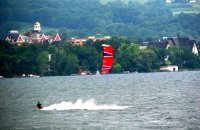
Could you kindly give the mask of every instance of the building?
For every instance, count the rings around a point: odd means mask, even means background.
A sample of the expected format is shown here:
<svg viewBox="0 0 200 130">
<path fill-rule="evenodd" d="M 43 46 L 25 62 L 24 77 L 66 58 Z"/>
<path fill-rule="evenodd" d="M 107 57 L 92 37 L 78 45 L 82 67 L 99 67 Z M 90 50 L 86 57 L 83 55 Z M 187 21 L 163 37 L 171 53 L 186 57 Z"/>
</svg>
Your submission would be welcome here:
<svg viewBox="0 0 200 130">
<path fill-rule="evenodd" d="M 7 41 L 12 44 L 16 44 L 20 45 L 25 42 L 30 43 L 41 43 L 45 41 L 48 41 L 50 43 L 58 41 L 61 41 L 61 39 L 58 33 L 50 35 L 46 35 L 42 33 L 41 32 L 41 24 L 39 22 L 35 22 L 33 27 L 34 29 L 29 31 L 24 35 L 20 34 L 17 30 L 11 30 L 6 37 L 6 41 Z"/>
<path fill-rule="evenodd" d="M 139 49 L 147 49 L 149 42 L 144 42 L 139 45 Z"/>
<path fill-rule="evenodd" d="M 166 3 L 172 3 L 172 0 L 166 0 Z"/>
<path fill-rule="evenodd" d="M 189 3 L 196 3 L 196 0 L 188 0 Z"/>
<path fill-rule="evenodd" d="M 193 54 L 198 55 L 199 55 L 199 47 L 198 47 L 196 42 L 195 40 L 191 40 L 188 38 L 173 37 L 171 38 L 165 38 L 161 41 L 162 40 L 156 41 L 154 41 L 148 42 L 147 48 L 152 48 L 167 49 L 171 46 L 173 46 L 189 48 Z M 169 65 L 167 66 L 160 66 L 160 70 L 163 71 L 178 71 L 178 66 L 176 65 Z M 164 63 L 165 62 L 168 61 L 169 56 L 167 55 L 163 55 L 162 59 Z"/>
<path fill-rule="evenodd" d="M 190 49 L 191 50 L 193 54 L 198 55 L 199 53 L 199 49 L 195 40 L 191 40 L 188 38 L 172 37 L 174 38 L 169 38 L 168 40 L 169 44 L 171 44 L 175 46 L 181 47 L 185 47 Z"/>
<path fill-rule="evenodd" d="M 167 49 L 171 46 L 184 47 L 189 48 L 192 52 L 193 54 L 198 55 L 199 53 L 199 49 L 195 40 L 191 40 L 188 38 L 172 37 L 174 38 L 168 38 L 162 41 L 152 41 L 148 43 L 148 48 L 150 48 L 155 47 L 153 48 Z"/>
<path fill-rule="evenodd" d="M 176 65 L 169 65 L 167 66 L 160 66 L 160 70 L 163 71 L 178 71 L 178 66 Z"/>
<path fill-rule="evenodd" d="M 85 44 L 88 39 L 86 38 L 78 38 L 80 39 L 76 38 L 72 38 L 66 41 L 69 43 L 75 45 L 81 45 Z"/>
<path fill-rule="evenodd" d="M 75 45 L 82 45 L 86 43 L 86 41 L 90 40 L 95 41 L 99 40 L 100 41 L 104 40 L 108 40 L 112 37 L 107 36 L 100 38 L 96 38 L 93 36 L 91 36 L 87 38 L 72 38 L 66 41 L 69 43 Z"/>
<path fill-rule="evenodd" d="M 167 41 L 157 41 L 159 42 L 154 41 L 153 42 L 149 42 L 148 47 L 151 48 L 151 47 L 163 49 L 167 49 L 173 44 L 171 44 Z"/>
</svg>

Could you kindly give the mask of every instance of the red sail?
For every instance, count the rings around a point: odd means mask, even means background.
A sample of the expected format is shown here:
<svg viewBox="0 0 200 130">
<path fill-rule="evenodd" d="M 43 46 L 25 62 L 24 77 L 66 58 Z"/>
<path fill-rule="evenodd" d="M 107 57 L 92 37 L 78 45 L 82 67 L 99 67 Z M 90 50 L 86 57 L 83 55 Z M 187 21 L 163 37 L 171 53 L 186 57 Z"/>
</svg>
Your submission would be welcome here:
<svg viewBox="0 0 200 130">
<path fill-rule="evenodd" d="M 114 59 L 114 52 L 113 47 L 109 45 L 103 44 L 102 46 L 103 52 L 102 59 L 102 63 L 101 72 L 104 74 L 108 72 L 112 67 Z"/>
</svg>

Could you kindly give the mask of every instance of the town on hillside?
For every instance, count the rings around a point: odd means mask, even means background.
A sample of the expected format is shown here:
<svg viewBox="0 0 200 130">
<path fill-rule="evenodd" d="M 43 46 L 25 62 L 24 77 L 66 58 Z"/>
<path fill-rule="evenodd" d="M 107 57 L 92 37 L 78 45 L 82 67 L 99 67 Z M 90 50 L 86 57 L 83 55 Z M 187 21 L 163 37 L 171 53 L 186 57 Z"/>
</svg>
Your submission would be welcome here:
<svg viewBox="0 0 200 130">
<path fill-rule="evenodd" d="M 27 31 L 25 35 L 23 35 L 16 30 L 11 30 L 7 35 L 5 40 L 12 44 L 15 44 L 20 45 L 25 42 L 30 43 L 42 43 L 46 41 L 50 43 L 55 42 L 61 41 L 61 39 L 58 33 L 57 33 L 50 35 L 45 35 L 43 32 L 42 34 L 41 25 L 39 22 L 35 22 L 34 25 L 33 30 L 31 30 Z M 97 38 L 93 36 L 89 36 L 88 38 L 71 38 L 65 42 L 75 45 L 81 45 L 85 44 L 87 40 L 97 41 L 98 40 L 102 41 L 103 40 L 108 40 L 112 37 L 108 36 Z"/>
<path fill-rule="evenodd" d="M 61 39 L 58 33 L 50 35 L 46 35 L 43 33 L 41 33 L 41 25 L 39 22 L 35 22 L 34 25 L 33 30 L 29 30 L 25 35 L 23 35 L 16 30 L 11 30 L 6 37 L 6 39 L 5 40 L 12 44 L 16 44 L 20 45 L 25 42 L 30 43 L 41 43 L 45 41 L 47 41 L 50 43 L 58 41 L 61 41 Z M 154 47 L 158 48 L 167 49 L 171 46 L 178 46 L 185 47 L 189 48 L 192 52 L 193 54 L 198 55 L 199 53 L 199 48 L 196 41 L 185 37 L 181 37 L 178 35 L 177 37 L 167 38 L 168 37 L 163 37 L 163 39 L 158 41 L 149 41 L 141 43 L 139 47 L 141 49 L 145 49 L 148 47 Z M 99 40 L 100 41 L 104 40 L 108 40 L 112 37 L 108 36 L 102 37 L 101 38 L 97 38 L 93 36 L 89 36 L 88 38 L 75 38 L 73 37 L 67 40 L 66 42 L 71 44 L 74 45 L 82 45 L 86 43 L 86 41 L 90 40 L 95 41 Z"/>
<path fill-rule="evenodd" d="M 6 39 L 5 40 L 12 44 L 16 44 L 20 45 L 25 42 L 30 43 L 41 43 L 47 41 L 50 43 L 58 41 L 61 41 L 61 39 L 58 33 L 50 35 L 45 35 L 45 34 L 41 32 L 41 24 L 39 22 L 35 22 L 34 24 L 34 28 L 33 30 L 29 30 L 25 35 L 23 35 L 16 30 L 11 30 L 6 37 Z"/>
<path fill-rule="evenodd" d="M 11 30 L 6 37 L 5 40 L 9 43 L 14 45 L 15 44 L 19 46 L 20 46 L 24 43 L 35 44 L 39 44 L 45 42 L 49 42 L 51 45 L 53 42 L 57 42 L 61 41 L 61 39 L 58 33 L 53 34 L 51 35 L 47 35 L 43 33 L 42 34 L 41 25 L 39 22 L 35 22 L 32 30 L 27 31 L 24 35 L 20 33 L 16 30 Z M 167 50 L 171 47 L 180 47 L 187 48 L 192 53 L 198 57 L 199 57 L 199 47 L 196 41 L 196 40 L 188 38 L 189 37 L 181 37 L 181 36 L 177 34 L 177 37 L 163 37 L 162 39 L 151 41 L 147 41 L 142 43 L 136 44 L 138 45 L 138 49 L 142 51 L 141 52 L 145 51 L 149 49 L 154 50 L 152 49 L 157 48 L 163 50 Z M 89 40 L 93 41 L 94 42 L 100 42 L 105 40 L 112 41 L 112 38 L 109 36 L 98 38 L 91 36 L 87 37 L 89 38 L 71 38 L 62 42 L 75 46 L 81 46 L 85 44 Z M 160 70 L 165 71 L 163 70 L 173 71 L 177 71 L 179 70 L 178 65 L 169 63 L 171 64 L 166 64 L 160 65 Z M 56 60 L 54 56 L 53 58 L 52 55 L 54 55 L 48 52 L 48 56 L 49 58 L 48 60 L 49 62 L 47 66 L 49 72 L 55 70 L 56 62 L 54 63 L 53 64 L 52 59 Z M 77 74 L 84 75 L 92 74 L 89 69 L 84 69 L 80 67 L 79 69 L 79 73 Z M 168 55 L 163 55 L 163 63 L 170 61 Z M 125 71 L 131 68 L 127 68 L 123 71 L 129 72 L 130 71 Z M 148 70 L 144 70 L 147 71 L 152 71 L 151 68 Z M 152 66 L 153 69 L 156 66 Z M 115 72 L 121 72 L 119 71 L 121 70 L 117 71 Z M 119 43 L 117 44 L 121 44 L 123 43 Z M 45 70 L 44 72 L 41 73 L 45 73 Z M 116 44 L 118 43 L 113 43 Z M 119 46 L 121 45 L 116 45 Z M 83 59 L 78 59 L 81 60 Z M 184 64 L 185 60 L 183 63 Z"/>
</svg>

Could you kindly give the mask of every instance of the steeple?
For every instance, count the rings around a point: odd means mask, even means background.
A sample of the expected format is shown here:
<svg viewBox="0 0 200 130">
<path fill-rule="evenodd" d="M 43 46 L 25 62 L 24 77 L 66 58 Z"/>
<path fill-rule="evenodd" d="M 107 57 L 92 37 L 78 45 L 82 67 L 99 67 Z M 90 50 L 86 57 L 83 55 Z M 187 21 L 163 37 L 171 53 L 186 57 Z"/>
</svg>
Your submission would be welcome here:
<svg viewBox="0 0 200 130">
<path fill-rule="evenodd" d="M 41 31 L 41 26 L 39 22 L 35 22 L 34 25 L 34 31 L 42 32 Z"/>
</svg>

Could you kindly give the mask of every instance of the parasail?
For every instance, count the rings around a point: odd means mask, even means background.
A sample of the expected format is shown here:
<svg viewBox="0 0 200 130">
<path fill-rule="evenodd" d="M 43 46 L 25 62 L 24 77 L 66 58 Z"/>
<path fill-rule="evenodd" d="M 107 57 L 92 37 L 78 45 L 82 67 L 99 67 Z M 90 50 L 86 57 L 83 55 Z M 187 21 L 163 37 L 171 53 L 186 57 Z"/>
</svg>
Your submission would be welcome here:
<svg viewBox="0 0 200 130">
<path fill-rule="evenodd" d="M 114 60 L 114 50 L 112 46 L 110 45 L 102 44 L 103 55 L 102 56 L 102 63 L 101 72 L 104 74 L 108 72 L 112 67 Z"/>
</svg>

